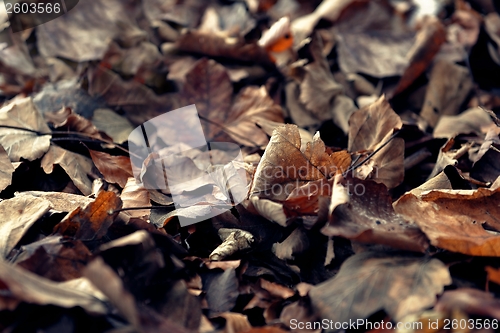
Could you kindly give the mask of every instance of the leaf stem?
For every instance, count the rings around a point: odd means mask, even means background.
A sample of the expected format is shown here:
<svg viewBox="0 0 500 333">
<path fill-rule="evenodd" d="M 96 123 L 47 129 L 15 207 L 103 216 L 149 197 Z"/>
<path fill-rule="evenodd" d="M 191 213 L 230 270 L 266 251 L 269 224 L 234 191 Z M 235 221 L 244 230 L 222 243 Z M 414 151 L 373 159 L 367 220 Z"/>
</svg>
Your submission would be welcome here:
<svg viewBox="0 0 500 333">
<path fill-rule="evenodd" d="M 401 130 L 396 130 L 391 136 L 391 137 L 378 148 L 368 155 L 367 157 L 357 164 L 354 165 L 347 169 L 343 174 L 344 177 L 350 172 L 354 171 L 366 162 L 382 149 L 388 144 L 399 134 Z"/>
</svg>

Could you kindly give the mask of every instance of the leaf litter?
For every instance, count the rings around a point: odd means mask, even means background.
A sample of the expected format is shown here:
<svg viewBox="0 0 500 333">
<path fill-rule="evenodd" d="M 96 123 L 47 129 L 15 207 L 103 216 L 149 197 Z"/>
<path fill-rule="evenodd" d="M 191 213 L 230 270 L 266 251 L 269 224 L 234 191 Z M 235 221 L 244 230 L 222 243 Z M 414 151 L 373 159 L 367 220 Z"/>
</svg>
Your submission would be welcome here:
<svg viewBox="0 0 500 333">
<path fill-rule="evenodd" d="M 357 332 L 397 332 L 395 322 L 421 322 L 424 326 L 406 332 L 429 332 L 431 320 L 439 324 L 435 332 L 444 332 L 444 323 L 485 323 L 466 327 L 468 332 L 495 332 L 500 318 L 500 154 L 500 104 L 499 5 L 492 0 L 420 1 L 255 0 L 237 1 L 80 1 L 79 6 L 61 17 L 18 34 L 9 34 L 7 16 L 0 16 L 0 178 L 0 282 L 2 311 L 0 326 L 7 332 L 177 332 L 230 333 L 341 332 L 336 323 L 363 320 L 372 324 L 394 323 L 382 330 L 359 326 Z M 159 115 L 195 103 L 207 141 L 232 142 L 241 148 L 242 161 L 211 166 L 212 157 L 231 162 L 228 152 L 191 150 L 170 177 L 195 180 L 175 188 L 154 186 L 169 181 L 152 166 L 165 144 L 158 135 L 150 137 L 153 151 L 142 165 L 130 165 L 133 143 L 126 140 L 133 128 Z M 233 186 L 227 179 L 245 174 L 249 186 Z M 187 205 L 175 207 L 172 189 L 179 190 Z M 181 227 L 180 218 L 196 219 L 201 222 Z M 236 193 L 244 199 L 236 205 L 228 193 Z M 184 131 L 178 141 L 189 141 L 191 133 Z M 451 324 L 451 332 L 464 332 Z M 133 169 L 142 172 L 136 180 Z"/>
</svg>

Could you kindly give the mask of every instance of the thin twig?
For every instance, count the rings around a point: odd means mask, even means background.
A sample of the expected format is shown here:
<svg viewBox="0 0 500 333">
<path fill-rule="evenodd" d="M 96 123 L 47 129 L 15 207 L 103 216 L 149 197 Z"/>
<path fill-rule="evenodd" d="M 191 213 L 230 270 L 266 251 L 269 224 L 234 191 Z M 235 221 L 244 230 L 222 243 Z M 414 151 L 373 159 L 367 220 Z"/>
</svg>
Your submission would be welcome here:
<svg viewBox="0 0 500 333">
<path fill-rule="evenodd" d="M 347 169 L 343 174 L 344 177 L 350 172 L 354 171 L 366 162 L 382 149 L 388 144 L 399 134 L 401 130 L 396 130 L 398 131 L 394 132 L 392 136 L 378 148 L 368 155 L 367 157 L 357 164 Z"/>
<path fill-rule="evenodd" d="M 97 138 L 89 134 L 71 131 L 64 131 L 44 132 L 22 127 L 7 125 L 0 125 L 0 128 L 12 129 L 16 130 L 20 130 L 36 134 L 37 136 L 41 136 L 52 135 L 50 136 L 67 134 L 70 135 L 76 135 L 84 138 L 73 138 L 69 137 L 65 138 L 56 138 L 52 137 L 51 140 L 54 141 L 74 141 L 78 140 L 88 142 L 94 142 L 103 143 L 107 144 L 112 145 L 128 154 L 134 155 L 136 157 L 140 157 L 132 153 L 115 142 L 100 138 Z"/>
<path fill-rule="evenodd" d="M 144 206 L 140 207 L 133 207 L 123 208 L 115 210 L 112 210 L 108 211 L 108 214 L 111 215 L 117 212 L 127 211 L 132 210 L 140 210 L 159 209 L 166 209 L 171 211 L 175 210 L 175 207 L 171 206 Z"/>
<path fill-rule="evenodd" d="M 207 118 L 200 115 L 199 114 L 199 118 L 204 121 L 205 121 L 210 124 L 214 125 L 220 128 L 229 134 L 233 135 L 249 142 L 254 145 L 253 147 L 259 148 L 260 146 L 256 143 L 250 139 L 246 137 L 231 130 L 230 130 L 223 125 L 222 125 Z"/>
</svg>

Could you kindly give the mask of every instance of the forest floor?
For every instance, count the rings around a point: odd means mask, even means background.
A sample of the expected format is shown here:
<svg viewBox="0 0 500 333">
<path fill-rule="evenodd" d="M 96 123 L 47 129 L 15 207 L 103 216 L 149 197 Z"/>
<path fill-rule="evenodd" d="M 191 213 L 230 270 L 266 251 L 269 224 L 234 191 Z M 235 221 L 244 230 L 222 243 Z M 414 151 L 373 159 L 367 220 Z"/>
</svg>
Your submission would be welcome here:
<svg viewBox="0 0 500 333">
<path fill-rule="evenodd" d="M 0 1 L 0 64 L 0 327 L 3 332 L 151 332 L 181 333 L 384 332 L 498 332 L 500 316 L 500 81 L 500 14 L 493 0 L 234 0 L 65 0 L 65 15 L 53 2 L 31 1 L 55 14 L 23 14 L 23 1 Z"/>
</svg>

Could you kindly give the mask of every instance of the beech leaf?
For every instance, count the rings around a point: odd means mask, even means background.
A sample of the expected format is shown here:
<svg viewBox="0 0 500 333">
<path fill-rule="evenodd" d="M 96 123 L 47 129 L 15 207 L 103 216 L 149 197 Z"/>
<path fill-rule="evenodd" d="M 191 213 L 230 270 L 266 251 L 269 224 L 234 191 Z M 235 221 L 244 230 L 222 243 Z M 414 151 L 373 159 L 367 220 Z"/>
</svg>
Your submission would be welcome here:
<svg viewBox="0 0 500 333">
<path fill-rule="evenodd" d="M 315 286 L 310 290 L 309 294 L 314 310 L 318 311 L 321 317 L 336 322 L 348 322 L 366 318 L 380 310 L 384 310 L 393 320 L 398 321 L 407 315 L 417 313 L 433 305 L 436 301 L 436 296 L 443 292 L 444 286 L 451 283 L 451 278 L 447 268 L 442 262 L 436 259 L 423 258 L 401 257 L 394 255 L 388 256 L 381 253 L 364 252 L 353 256 L 346 260 L 335 277 Z"/>
<path fill-rule="evenodd" d="M 21 158 L 26 159 L 31 161 L 41 157 L 46 152 L 49 150 L 51 135 L 41 135 L 28 131 L 6 128 L 0 128 L 0 143 L 6 150 L 12 162 L 18 162 Z M 0 109 L 0 125 L 13 126 L 44 133 L 50 133 L 50 130 L 41 114 L 36 108 L 31 98 L 25 98 L 16 100 L 11 103 L 6 105 Z"/>
</svg>

